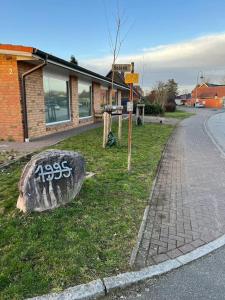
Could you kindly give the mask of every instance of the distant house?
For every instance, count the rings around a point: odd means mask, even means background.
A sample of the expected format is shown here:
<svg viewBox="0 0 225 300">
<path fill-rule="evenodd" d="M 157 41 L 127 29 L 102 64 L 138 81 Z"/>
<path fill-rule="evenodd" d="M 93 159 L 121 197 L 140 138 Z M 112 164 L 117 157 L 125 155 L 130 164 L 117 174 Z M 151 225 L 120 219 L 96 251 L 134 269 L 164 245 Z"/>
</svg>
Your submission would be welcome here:
<svg viewBox="0 0 225 300">
<path fill-rule="evenodd" d="M 175 101 L 177 105 L 186 105 L 186 104 L 191 98 L 191 93 L 185 93 L 187 94 L 183 94 L 176 97 Z"/>
<path fill-rule="evenodd" d="M 143 92 L 140 86 L 138 85 L 134 85 L 133 88 L 133 99 L 134 103 L 137 102 L 138 102 L 142 99 L 143 93 Z M 115 71 L 114 74 L 114 81 L 116 81 L 118 83 L 125 85 L 129 88 L 129 86 L 125 84 L 125 82 L 124 73 L 122 72 Z M 121 91 L 121 103 L 125 108 L 128 100 L 129 102 L 129 94 L 130 94 L 129 90 L 125 90 Z M 112 70 L 105 76 L 108 78 L 112 79 Z M 113 96 L 113 100 L 116 104 L 116 96 L 114 92 Z"/>
<path fill-rule="evenodd" d="M 0 139 L 22 141 L 27 141 L 57 132 L 67 130 L 95 122 L 96 113 L 100 110 L 102 105 L 107 104 L 111 90 L 111 80 L 107 77 L 101 75 L 80 66 L 33 47 L 0 44 L 0 101 L 1 105 L 0 116 Z M 115 79 L 114 88 L 114 92 L 120 103 L 122 90 L 129 92 L 129 87 L 122 82 L 118 83 Z"/>
<path fill-rule="evenodd" d="M 192 91 L 191 95 L 191 99 L 187 102 L 188 104 L 194 106 L 196 102 L 197 103 L 201 103 L 205 105 L 205 107 L 212 108 L 222 108 L 225 104 L 225 85 L 214 84 L 210 83 L 203 83 L 201 84 L 196 86 L 194 90 Z"/>
</svg>

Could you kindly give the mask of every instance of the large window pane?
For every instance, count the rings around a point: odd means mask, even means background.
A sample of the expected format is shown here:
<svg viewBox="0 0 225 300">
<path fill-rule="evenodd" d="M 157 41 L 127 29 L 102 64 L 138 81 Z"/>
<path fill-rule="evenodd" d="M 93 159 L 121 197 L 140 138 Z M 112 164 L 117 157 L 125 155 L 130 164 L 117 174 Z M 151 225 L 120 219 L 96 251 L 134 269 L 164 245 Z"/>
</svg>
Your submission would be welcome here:
<svg viewBox="0 0 225 300">
<path fill-rule="evenodd" d="M 91 85 L 92 84 L 79 82 L 78 85 L 78 89 L 79 107 L 79 116 L 80 118 L 87 117 L 92 115 L 91 98 Z"/>
<path fill-rule="evenodd" d="M 69 84 L 68 80 L 59 78 L 55 78 L 54 76 L 45 74 L 47 75 L 44 75 L 44 84 L 45 106 L 45 111 L 46 123 L 48 124 L 50 123 L 61 122 L 65 121 L 70 120 L 69 103 Z"/>
</svg>

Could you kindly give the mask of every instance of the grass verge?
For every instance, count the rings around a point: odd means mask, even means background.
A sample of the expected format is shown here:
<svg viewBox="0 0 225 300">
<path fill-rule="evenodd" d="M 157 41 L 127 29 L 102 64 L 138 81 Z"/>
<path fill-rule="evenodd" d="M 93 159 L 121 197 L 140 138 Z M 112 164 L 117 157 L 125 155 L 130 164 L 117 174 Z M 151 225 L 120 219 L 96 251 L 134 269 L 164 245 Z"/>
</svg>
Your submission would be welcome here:
<svg viewBox="0 0 225 300">
<path fill-rule="evenodd" d="M 62 290 L 69 286 L 87 282 L 91 280 L 129 270 L 129 263 L 130 254 L 135 243 L 141 220 L 148 198 L 150 189 L 163 148 L 173 129 L 171 126 L 147 124 L 142 127 L 133 126 L 132 170 L 131 174 L 127 175 L 127 123 L 123 125 L 123 141 L 121 145 L 107 150 L 102 150 L 102 128 L 95 129 L 68 139 L 59 144 L 54 148 L 78 151 L 85 156 L 87 171 L 95 172 L 96 176 L 86 180 L 78 197 L 67 206 L 39 214 L 35 213 L 24 215 L 15 208 L 18 195 L 18 182 L 24 162 L 16 164 L 0 173 L 0 299 L 20 299 Z"/>
<path fill-rule="evenodd" d="M 179 110 L 174 111 L 176 112 L 166 112 L 164 113 L 164 117 L 169 118 L 171 118 L 184 119 L 189 117 L 195 115 L 195 113 L 193 113 L 185 111 Z"/>
</svg>

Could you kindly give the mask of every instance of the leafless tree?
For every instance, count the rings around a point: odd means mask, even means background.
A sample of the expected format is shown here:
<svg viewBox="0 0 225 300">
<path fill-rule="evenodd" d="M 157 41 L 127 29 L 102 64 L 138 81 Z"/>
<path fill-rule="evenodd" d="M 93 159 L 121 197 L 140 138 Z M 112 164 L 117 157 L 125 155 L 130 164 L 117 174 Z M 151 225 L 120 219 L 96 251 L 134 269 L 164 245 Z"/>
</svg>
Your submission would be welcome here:
<svg viewBox="0 0 225 300">
<path fill-rule="evenodd" d="M 168 94 L 167 90 L 166 85 L 164 82 L 160 81 L 156 84 L 156 85 L 154 89 L 155 93 L 155 102 L 158 103 L 164 108 L 167 101 Z"/>
<path fill-rule="evenodd" d="M 128 34 L 131 29 L 131 25 L 128 29 L 123 35 L 122 33 L 122 29 L 127 21 L 124 10 L 122 13 L 119 5 L 119 1 L 117 1 L 117 9 L 116 14 L 114 18 L 114 28 L 110 30 L 106 9 L 105 11 L 108 33 L 109 44 L 112 55 L 112 67 L 116 62 L 118 57 L 121 49 L 121 47 L 125 40 Z M 111 88 L 113 92 L 114 84 L 115 72 L 113 68 L 112 69 Z M 112 103 L 112 93 L 110 93 L 110 97 L 109 101 L 111 105 Z"/>
</svg>

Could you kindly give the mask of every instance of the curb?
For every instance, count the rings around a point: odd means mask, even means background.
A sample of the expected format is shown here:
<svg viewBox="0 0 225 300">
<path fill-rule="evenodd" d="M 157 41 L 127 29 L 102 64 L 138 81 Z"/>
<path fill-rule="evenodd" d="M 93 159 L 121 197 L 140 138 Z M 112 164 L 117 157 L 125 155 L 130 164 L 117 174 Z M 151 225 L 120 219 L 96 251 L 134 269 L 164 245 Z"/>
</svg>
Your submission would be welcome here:
<svg viewBox="0 0 225 300">
<path fill-rule="evenodd" d="M 177 258 L 168 260 L 159 264 L 141 269 L 140 271 L 122 273 L 116 276 L 108 277 L 101 279 L 96 280 L 89 283 L 80 285 L 66 289 L 61 293 L 54 293 L 27 299 L 28 300 L 82 300 L 95 299 L 109 294 L 113 291 L 120 288 L 124 288 L 129 286 L 152 278 L 156 276 L 164 274 L 176 269 L 204 256 L 225 245 L 225 234 L 219 238 L 188 253 Z"/>
<path fill-rule="evenodd" d="M 212 142 L 216 147 L 219 151 L 223 157 L 224 158 L 225 158 L 225 154 L 222 146 L 220 146 L 220 145 L 216 140 L 210 130 L 207 123 L 208 123 L 208 120 L 212 117 L 218 114 L 225 113 L 224 111 L 222 111 L 210 116 L 208 116 L 204 122 L 204 130 L 205 132 L 208 136 Z"/>
<path fill-rule="evenodd" d="M 71 287 L 65 290 L 61 293 L 57 293 L 49 294 L 32 298 L 26 299 L 29 300 L 74 300 L 91 299 L 102 296 L 105 296 L 106 293 L 104 284 L 103 284 L 102 280 L 98 279 L 99 280 L 91 281 L 90 283 L 78 285 L 78 286 Z"/>
</svg>

